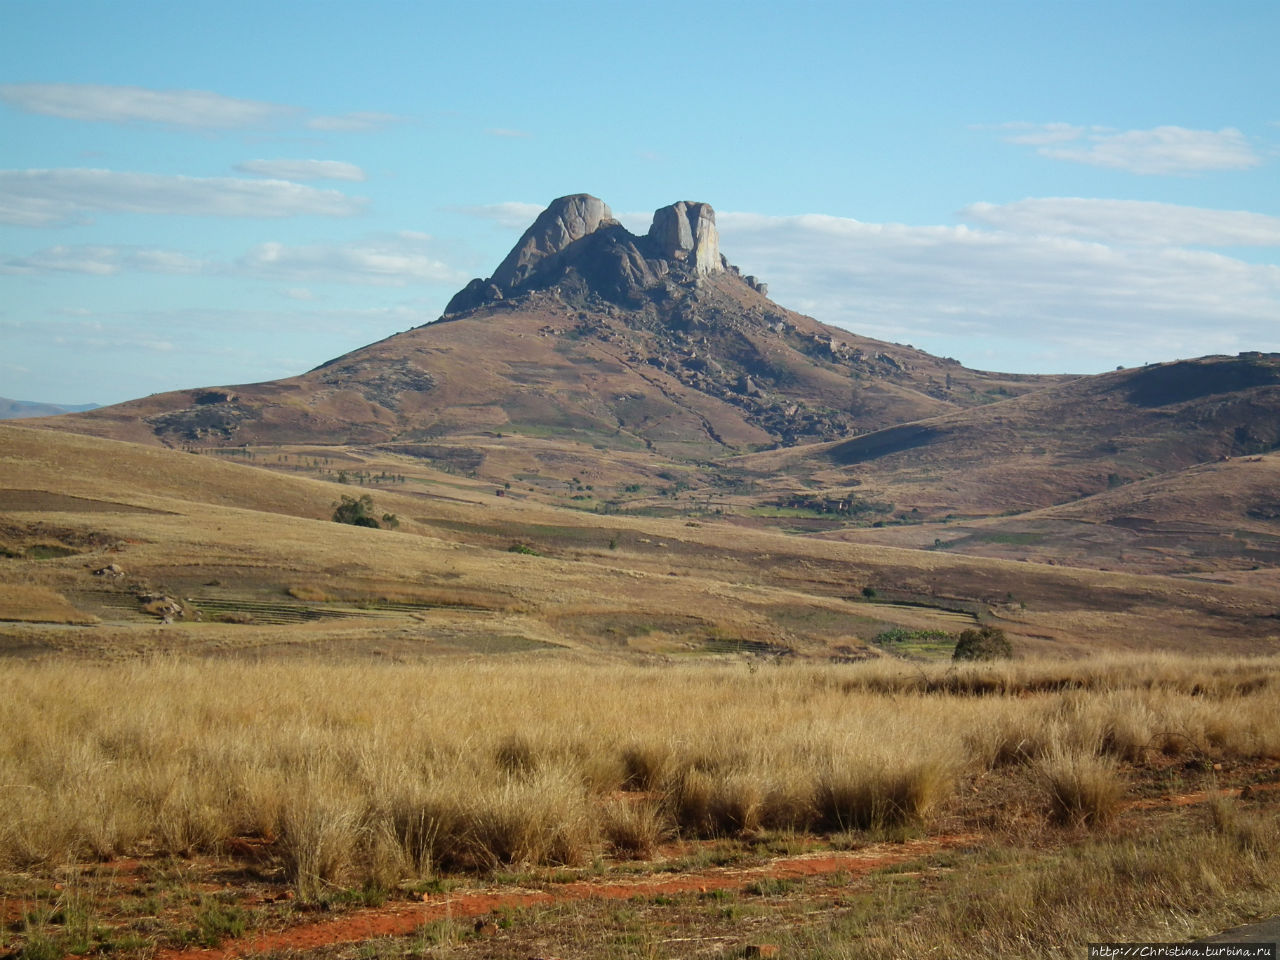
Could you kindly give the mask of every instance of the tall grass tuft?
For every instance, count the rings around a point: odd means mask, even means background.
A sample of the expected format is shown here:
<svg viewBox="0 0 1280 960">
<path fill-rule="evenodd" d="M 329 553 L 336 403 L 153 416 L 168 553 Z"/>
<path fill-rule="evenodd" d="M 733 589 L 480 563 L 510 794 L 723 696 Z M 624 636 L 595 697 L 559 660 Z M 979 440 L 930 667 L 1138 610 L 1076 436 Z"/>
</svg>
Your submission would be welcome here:
<svg viewBox="0 0 1280 960">
<path fill-rule="evenodd" d="M 624 798 L 612 798 L 604 806 L 601 812 L 601 830 L 614 853 L 626 858 L 639 859 L 649 859 L 654 855 L 667 832 L 667 819 L 660 804 L 648 798 L 641 797 L 636 799 Z"/>
<path fill-rule="evenodd" d="M 923 823 L 953 789 L 954 776 L 946 764 L 939 759 L 927 758 L 900 766 L 883 759 L 861 765 L 847 762 L 831 769 L 819 781 L 814 795 L 819 826 L 832 831 L 869 830 Z"/>
<path fill-rule="evenodd" d="M 386 885 L 400 879 L 514 863 L 580 863 L 606 844 L 623 856 L 645 855 L 677 828 L 690 836 L 744 836 L 761 829 L 864 829 L 927 822 L 948 800 L 962 770 L 977 775 L 1007 763 L 999 775 L 1035 781 L 1061 822 L 1104 823 L 1120 797 L 1117 763 L 1166 747 L 1200 757 L 1265 757 L 1280 754 L 1280 713 L 1273 708 L 1280 658 L 1128 659 L 1069 664 L 1022 661 L 950 670 L 879 663 L 750 671 L 731 665 L 673 665 L 661 668 L 620 664 L 470 662 L 423 666 L 305 662 L 282 684 L 274 665 L 156 659 L 125 664 L 0 663 L 0 865 L 19 868 L 159 849 L 176 854 L 215 851 L 249 835 L 278 853 L 303 896 L 317 898 L 333 884 Z"/>
<path fill-rule="evenodd" d="M 295 796 L 285 812 L 279 844 L 288 875 L 300 898 L 307 901 L 321 900 L 326 892 L 338 886 L 351 872 L 357 847 L 360 818 L 349 798 L 336 795 L 325 785 L 313 782 Z"/>
<path fill-rule="evenodd" d="M 1124 784 L 1112 759 L 1086 753 L 1056 748 L 1039 761 L 1037 772 L 1049 804 L 1050 817 L 1053 822 L 1065 825 L 1099 826 L 1109 823 L 1118 811 L 1124 792 Z"/>
</svg>

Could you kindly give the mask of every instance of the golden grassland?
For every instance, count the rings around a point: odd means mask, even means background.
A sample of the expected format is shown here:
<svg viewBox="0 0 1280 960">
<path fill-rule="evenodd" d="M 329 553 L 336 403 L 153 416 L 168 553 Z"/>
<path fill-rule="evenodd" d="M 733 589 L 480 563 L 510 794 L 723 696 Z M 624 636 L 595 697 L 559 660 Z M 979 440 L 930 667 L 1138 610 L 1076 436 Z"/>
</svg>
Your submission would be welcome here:
<svg viewBox="0 0 1280 960">
<path fill-rule="evenodd" d="M 257 867 L 291 885 L 299 903 L 326 903 L 353 889 L 394 897 L 424 882 L 545 867 L 605 871 L 654 858 L 672 839 L 744 843 L 804 837 L 838 846 L 949 831 L 977 831 L 987 837 L 951 863 L 939 884 L 894 895 L 882 914 L 842 911 L 830 922 L 785 925 L 794 950 L 805 956 L 903 955 L 940 937 L 944 955 L 996 956 L 1020 942 L 1041 955 L 1109 936 L 1186 936 L 1257 911 L 1278 909 L 1275 809 L 1220 798 L 1201 821 L 1127 822 L 1126 804 L 1187 787 L 1169 777 L 1231 769 L 1248 781 L 1280 778 L 1280 660 L 1158 657 L 949 668 L 880 663 L 840 666 L 582 664 L 522 659 L 404 665 L 320 662 L 209 662 L 165 658 L 114 664 L 7 662 L 0 666 L 0 857 L 14 898 L 22 876 L 49 876 L 86 859 L 231 857 L 252 842 Z M 60 930 L 52 922 L 11 935 L 19 950 Z M 1001 889 L 965 894 L 964 885 L 995 878 Z"/>
<path fill-rule="evenodd" d="M 362 488 L 171 451 L 0 424 L 0 950 L 32 960 L 75 952 L 133 956 L 241 936 L 247 926 L 291 926 L 310 914 L 460 887 L 490 889 L 699 869 L 724 860 L 768 866 L 780 852 L 816 853 L 951 838 L 913 868 L 844 881 L 808 881 L 634 904 L 626 921 L 592 901 L 508 918 L 528 935 L 504 952 L 470 939 L 461 925 L 320 957 L 681 957 L 684 946 L 653 931 L 691 925 L 735 955 L 745 919 L 797 957 L 1077 955 L 1089 939 L 1184 939 L 1280 909 L 1276 792 L 1259 788 L 1247 798 L 1213 792 L 1280 781 L 1280 716 L 1274 576 L 1244 572 L 1212 582 L 987 559 L 786 535 L 719 517 L 606 516 L 564 509 L 417 464 L 399 464 L 414 483 Z M 886 627 L 955 631 L 974 621 L 1004 628 L 1025 660 L 975 667 L 903 662 L 869 645 Z M 334 501 L 364 492 L 401 520 L 396 531 L 332 524 Z M 123 907 L 111 870 L 138 861 L 147 877 Z M 146 611 L 156 595 L 180 599 L 192 616 L 168 625 Z M 620 931 L 604 944 L 583 924 Z M 120 577 L 94 577 L 109 562 L 125 569 Z"/>
<path fill-rule="evenodd" d="M 771 644 L 801 658 L 868 653 L 868 641 L 887 627 L 954 630 L 957 606 L 1007 631 L 1021 652 L 1074 655 L 1118 648 L 1250 653 L 1277 649 L 1274 583 L 1242 575 L 1233 584 L 1097 571 L 806 538 L 742 526 L 728 517 L 677 518 L 608 516 L 553 507 L 513 496 L 495 497 L 493 486 L 414 466 L 417 484 L 365 488 L 276 473 L 213 457 L 0 424 L 0 480 L 6 511 L 0 519 L 0 591 L 16 603 L 24 586 L 50 589 L 99 626 L 78 632 L 0 625 L 0 645 L 61 656 L 83 648 L 95 656 L 156 648 L 217 651 L 355 646 L 411 657 L 442 649 L 467 652 L 450 638 L 502 635 L 533 644 L 585 650 L 683 656 L 704 647 L 708 639 Z M 424 608 L 377 621 L 337 618 L 291 626 L 273 625 L 248 609 L 177 625 L 157 642 L 155 618 L 122 615 L 121 601 L 146 591 L 209 599 L 219 611 L 243 601 L 379 602 L 380 598 L 407 598 Z M 377 511 L 397 514 L 398 530 L 367 530 L 329 522 L 337 498 L 370 491 Z M 111 561 L 127 570 L 123 581 L 96 580 L 88 572 Z M 859 603 L 864 588 L 925 606 Z M 66 556 L 28 556 L 36 544 L 64 545 Z M 533 554 L 509 553 L 516 542 Z M 18 611 L 10 620 L 41 619 Z"/>
</svg>

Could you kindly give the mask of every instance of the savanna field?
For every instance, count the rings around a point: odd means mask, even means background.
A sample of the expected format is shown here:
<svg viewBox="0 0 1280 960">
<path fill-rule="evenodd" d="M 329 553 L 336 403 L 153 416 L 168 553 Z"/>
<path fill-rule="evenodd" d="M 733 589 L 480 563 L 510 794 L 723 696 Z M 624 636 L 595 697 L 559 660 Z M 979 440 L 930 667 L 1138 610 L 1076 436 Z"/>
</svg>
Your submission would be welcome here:
<svg viewBox="0 0 1280 960">
<path fill-rule="evenodd" d="M 1280 659 L 1147 657 L 923 666 L 886 660 L 844 665 L 784 663 L 595 664 L 536 656 L 407 664 L 157 659 L 121 663 L 9 662 L 0 667 L 0 861 L 3 865 L 4 951 L 16 957 L 261 955 L 323 957 L 621 957 L 748 956 L 1078 956 L 1090 940 L 1188 940 L 1280 909 L 1277 808 L 1280 797 Z"/>
</svg>

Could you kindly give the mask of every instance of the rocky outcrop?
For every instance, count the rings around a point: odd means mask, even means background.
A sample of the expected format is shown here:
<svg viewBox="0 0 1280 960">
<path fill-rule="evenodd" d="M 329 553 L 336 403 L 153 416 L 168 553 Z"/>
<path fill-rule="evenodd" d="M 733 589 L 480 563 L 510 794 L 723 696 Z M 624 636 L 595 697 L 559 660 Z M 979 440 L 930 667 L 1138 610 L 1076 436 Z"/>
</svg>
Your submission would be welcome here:
<svg viewBox="0 0 1280 960">
<path fill-rule="evenodd" d="M 695 274 L 700 275 L 721 271 L 723 267 L 718 247 L 718 236 L 714 211 L 709 204 L 683 201 L 657 210 L 648 233 L 649 240 L 663 259 L 687 262 Z"/>
<path fill-rule="evenodd" d="M 489 281 L 501 290 L 510 290 L 520 285 L 534 270 L 541 261 L 563 250 L 575 241 L 595 232 L 603 223 L 615 222 L 609 206 L 596 197 L 584 194 L 561 197 L 554 201 L 540 214 L 499 266 Z"/>
<path fill-rule="evenodd" d="M 682 283 L 727 269 L 720 252 L 714 211 L 709 204 L 684 201 L 656 210 L 648 234 L 636 237 L 615 220 L 607 204 L 591 195 L 579 194 L 556 199 L 542 212 L 488 279 L 476 278 L 454 296 L 444 310 L 447 317 L 531 291 L 556 287 L 567 294 L 594 294 L 616 303 L 635 304 L 650 290 L 666 282 Z"/>
</svg>

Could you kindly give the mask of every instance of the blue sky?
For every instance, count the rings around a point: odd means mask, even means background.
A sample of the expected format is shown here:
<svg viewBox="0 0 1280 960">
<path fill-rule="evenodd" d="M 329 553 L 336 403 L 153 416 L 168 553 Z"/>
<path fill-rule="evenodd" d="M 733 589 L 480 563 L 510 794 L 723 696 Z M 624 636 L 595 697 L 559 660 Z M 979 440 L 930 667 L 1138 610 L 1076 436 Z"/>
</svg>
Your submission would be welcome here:
<svg viewBox="0 0 1280 960">
<path fill-rule="evenodd" d="M 727 258 L 766 281 L 778 303 L 866 335 L 917 346 L 977 367 L 1019 372 L 1089 372 L 1197 355 L 1280 348 L 1280 3 L 1266 2 L 676 2 L 180 2 L 0 1 L 0 396 L 59 402 L 113 402 L 172 388 L 257 381 L 300 373 L 334 356 L 433 319 L 469 277 L 488 276 L 538 210 L 556 196 L 585 191 L 603 198 L 632 230 L 644 230 L 653 209 L 684 198 L 714 205 Z"/>
</svg>

